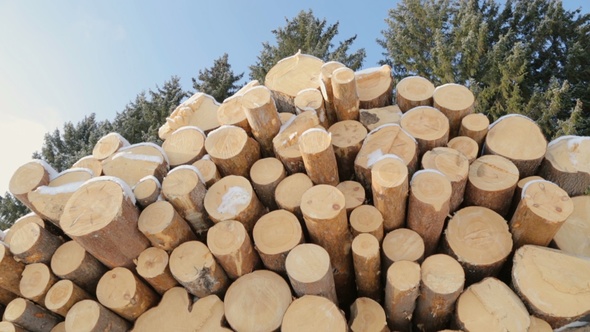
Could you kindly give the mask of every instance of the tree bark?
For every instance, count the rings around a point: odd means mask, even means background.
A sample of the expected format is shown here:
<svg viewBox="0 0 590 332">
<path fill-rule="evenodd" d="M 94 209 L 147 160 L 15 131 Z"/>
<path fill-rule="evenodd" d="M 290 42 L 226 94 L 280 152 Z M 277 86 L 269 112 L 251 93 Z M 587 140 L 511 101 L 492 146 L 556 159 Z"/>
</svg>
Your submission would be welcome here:
<svg viewBox="0 0 590 332">
<path fill-rule="evenodd" d="M 419 264 L 415 262 L 402 260 L 394 263 L 387 269 L 386 280 L 384 305 L 387 316 L 388 327 L 393 331 L 409 331 L 411 328 L 411 323 L 419 294 L 421 269 Z"/>
<path fill-rule="evenodd" d="M 260 157 L 260 145 L 253 139 L 248 136 L 244 129 L 234 126 L 223 126 L 208 135 L 205 141 L 205 147 L 211 159 L 217 166 L 222 176 L 233 175 L 239 175 L 247 178 L 251 167 Z"/>
<path fill-rule="evenodd" d="M 394 155 L 384 155 L 378 161 L 373 164 L 371 172 L 373 204 L 380 212 L 383 217 L 383 226 L 385 233 L 405 226 L 406 208 L 406 204 L 408 196 L 408 169 L 401 158 Z"/>
<path fill-rule="evenodd" d="M 159 248 L 170 252 L 179 245 L 184 242 L 196 240 L 196 237 L 188 224 L 180 215 L 168 201 L 159 201 L 150 205 L 141 212 L 138 221 L 138 228 L 150 241 L 153 247 Z"/>
<path fill-rule="evenodd" d="M 333 102 L 336 115 L 338 121 L 349 120 L 359 120 L 359 108 L 360 102 L 357 90 L 357 86 L 355 74 L 350 68 L 343 67 L 337 69 L 333 72 L 331 81 L 333 94 Z"/>
<path fill-rule="evenodd" d="M 3 320 L 12 323 L 30 331 L 49 332 L 53 327 L 59 323 L 61 319 L 46 309 L 33 303 L 34 302 L 21 298 L 16 298 L 7 305 L 3 316 Z"/>
<path fill-rule="evenodd" d="M 21 277 L 19 287 L 21 295 L 26 298 L 42 306 L 45 306 L 45 297 L 50 288 L 59 280 L 51 271 L 48 266 L 42 263 L 34 263 L 26 265 Z"/>
<path fill-rule="evenodd" d="M 229 278 L 234 280 L 255 270 L 260 265 L 260 259 L 253 247 L 251 239 L 243 224 L 234 220 L 226 220 L 218 223 L 211 228 L 207 235 L 207 246 L 218 262 L 226 272 Z"/>
<path fill-rule="evenodd" d="M 12 236 L 10 243 L 10 250 L 14 256 L 14 258 L 27 264 L 38 263 L 42 263 L 49 264 L 52 256 L 58 247 L 63 243 L 62 239 L 51 233 L 36 223 L 28 223 L 16 231 Z"/>
<path fill-rule="evenodd" d="M 66 327 L 66 331 L 79 331 L 100 332 L 104 331 L 115 332 L 125 332 L 129 330 L 130 324 L 122 318 L 94 300 L 82 300 L 74 305 L 68 312 L 65 322 Z"/>
<path fill-rule="evenodd" d="M 143 251 L 139 256 L 137 260 L 137 265 L 136 269 L 138 274 L 147 282 L 148 282 L 157 293 L 161 295 L 171 288 L 178 286 L 178 282 L 174 278 L 169 267 L 169 256 L 167 252 L 162 249 L 151 247 Z"/>
<path fill-rule="evenodd" d="M 46 308 L 59 315 L 65 317 L 73 305 L 83 300 L 92 299 L 92 296 L 71 281 L 66 279 L 57 282 L 49 289 L 45 298 L 45 304 Z"/>
<path fill-rule="evenodd" d="M 419 76 L 409 76 L 399 81 L 396 86 L 396 97 L 397 103 L 403 113 L 415 107 L 422 106 L 432 106 L 433 102 L 433 96 L 435 89 L 434 85 L 428 80 Z"/>
<path fill-rule="evenodd" d="M 25 268 L 25 264 L 19 261 L 15 260 L 14 256 L 10 251 L 4 244 L 0 242 L 0 287 L 15 294 L 21 296 L 19 287 L 21 275 Z"/>
<path fill-rule="evenodd" d="M 326 130 L 317 128 L 311 128 L 302 133 L 299 139 L 299 147 L 303 160 L 306 172 L 314 184 L 326 184 L 335 186 L 339 183 L 338 168 L 334 151 L 332 147 L 331 136 Z"/>
<path fill-rule="evenodd" d="M 354 175 L 354 166 L 355 160 L 360 150 L 367 135 L 367 131 L 360 122 L 353 120 L 344 120 L 334 124 L 327 130 L 330 132 L 332 139 L 332 146 L 337 160 L 339 180 L 343 181 L 352 179 Z"/>
<path fill-rule="evenodd" d="M 137 203 L 140 207 L 144 209 L 151 204 L 157 201 L 160 196 L 161 192 L 161 184 L 159 180 L 153 176 L 148 176 L 141 179 L 133 188 L 133 193 L 136 198 Z"/>
<path fill-rule="evenodd" d="M 320 81 L 320 90 L 323 96 L 325 102 L 325 106 L 330 125 L 337 122 L 336 113 L 334 107 L 334 98 L 332 86 L 332 76 L 334 71 L 339 68 L 345 67 L 342 63 L 335 61 L 330 61 L 321 66 L 319 79 Z"/>
<path fill-rule="evenodd" d="M 266 157 L 270 157 L 274 156 L 272 140 L 280 130 L 281 125 L 276 106 L 270 90 L 264 86 L 258 86 L 247 91 L 242 98 L 242 104 L 244 108 L 245 114 L 252 131 L 252 135 L 260 145 L 261 154 Z"/>
<path fill-rule="evenodd" d="M 438 109 L 449 119 L 450 129 L 449 138 L 457 137 L 464 117 L 474 112 L 474 108 L 475 98 L 472 92 L 466 87 L 462 85 L 451 83 L 449 83 L 436 87 L 433 94 L 433 107 Z"/>
<path fill-rule="evenodd" d="M 88 252 L 77 242 L 72 240 L 61 245 L 55 252 L 51 261 L 51 268 L 54 274 L 63 279 L 68 279 L 87 291 L 92 294 L 95 292 L 97 284 L 103 274 L 107 272 L 107 268 Z"/>
<path fill-rule="evenodd" d="M 292 174 L 300 172 L 304 172 L 305 169 L 299 147 L 299 138 L 304 131 L 319 126 L 319 119 L 316 113 L 312 112 L 303 112 L 290 120 L 282 126 L 280 131 L 273 139 L 273 144 L 275 155 L 284 165 L 288 173 Z"/>
<path fill-rule="evenodd" d="M 380 270 L 381 266 L 380 251 L 380 245 L 378 240 L 373 236 L 369 234 L 361 234 L 354 238 L 352 245 L 353 264 L 358 295 L 360 297 L 366 297 L 381 303 L 382 298 L 381 275 Z"/>
</svg>

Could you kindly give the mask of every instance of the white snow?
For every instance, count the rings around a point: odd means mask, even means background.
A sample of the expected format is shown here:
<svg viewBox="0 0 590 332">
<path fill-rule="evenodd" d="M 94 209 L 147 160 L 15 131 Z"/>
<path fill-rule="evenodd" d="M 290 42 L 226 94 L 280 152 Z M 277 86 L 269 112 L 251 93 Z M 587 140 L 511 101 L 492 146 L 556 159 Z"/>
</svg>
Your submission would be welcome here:
<svg viewBox="0 0 590 332">
<path fill-rule="evenodd" d="M 503 120 L 507 118 L 514 117 L 519 117 L 524 118 L 534 123 L 534 121 L 526 116 L 519 114 L 507 114 L 509 115 L 505 115 L 497 119 L 496 121 L 489 125 L 488 130 L 490 130 L 497 124 Z"/>
<path fill-rule="evenodd" d="M 370 131 L 367 135 L 367 137 L 377 132 L 382 129 L 383 129 L 387 127 L 399 127 L 400 130 L 409 137 L 417 144 L 417 143 L 416 139 L 399 125 L 400 124 L 394 123 L 386 123 L 377 127 Z M 365 138 L 365 141 L 367 141 L 367 138 Z"/>
<path fill-rule="evenodd" d="M 149 142 L 143 142 L 145 143 L 141 143 L 135 144 L 131 146 L 125 147 L 120 149 L 118 152 L 121 152 L 130 149 L 134 147 L 147 146 L 152 147 L 160 152 L 162 156 L 166 162 L 167 165 L 171 164 L 170 163 L 166 153 L 165 152 L 159 145 Z"/>
<path fill-rule="evenodd" d="M 279 130 L 279 133 L 283 132 L 283 131 L 291 125 L 297 117 L 296 116 L 292 116 L 289 120 L 282 125 L 281 126 Z"/>
<path fill-rule="evenodd" d="M 361 76 L 375 73 L 380 71 L 383 70 L 383 66 L 379 66 L 381 67 L 372 67 L 357 71 L 355 73 L 356 76 Z"/>
<path fill-rule="evenodd" d="M 406 164 L 406 163 L 402 158 L 395 154 L 384 154 L 375 161 L 375 163 L 376 163 L 384 159 L 395 159 L 401 161 L 405 166 Z"/>
<path fill-rule="evenodd" d="M 301 134 L 301 136 L 303 136 L 313 132 L 320 132 L 328 134 L 331 136 L 331 133 L 327 132 L 324 128 L 312 128 L 308 129 Z"/>
<path fill-rule="evenodd" d="M 211 158 L 209 154 L 205 154 L 201 159 L 202 160 L 211 160 Z"/>
<path fill-rule="evenodd" d="M 150 180 L 156 183 L 156 186 L 160 189 L 161 189 L 161 185 L 159 180 L 156 177 L 152 175 L 149 175 L 142 178 L 138 181 L 138 183 L 133 186 L 132 190 L 134 190 L 137 185 L 142 182 Z"/>
<path fill-rule="evenodd" d="M 410 182 L 410 184 L 411 186 L 414 180 L 419 174 L 428 173 L 436 173 L 446 178 L 446 176 L 441 172 L 437 170 L 431 169 L 423 169 L 425 170 L 421 170 L 417 171 L 414 173 Z"/>
<path fill-rule="evenodd" d="M 85 182 L 86 181 L 77 181 L 79 182 L 74 182 L 55 187 L 46 186 L 42 186 L 38 187 L 35 191 L 36 192 L 43 195 L 56 195 L 61 194 L 72 193 L 74 192 L 82 186 Z"/>
<path fill-rule="evenodd" d="M 243 188 L 239 186 L 234 186 L 229 188 L 222 198 L 221 203 L 217 209 L 217 212 L 224 214 L 237 215 L 240 211 L 237 209 L 241 206 L 249 203 L 251 199 L 251 194 Z"/>
<path fill-rule="evenodd" d="M 137 154 L 127 151 L 122 151 L 124 152 L 119 152 L 115 154 L 112 158 L 112 160 L 118 159 L 119 158 L 123 158 L 133 160 L 152 162 L 159 164 L 161 164 L 163 161 L 162 157 L 149 155 Z"/>
<path fill-rule="evenodd" d="M 381 148 L 377 149 L 367 155 L 367 167 L 372 167 L 380 158 L 384 156 L 384 155 L 381 149 L 379 149 Z"/>
<path fill-rule="evenodd" d="M 58 176 L 58 172 L 49 164 L 46 161 L 38 159 L 35 159 L 31 161 L 39 164 L 48 172 L 50 181 L 54 179 L 54 178 Z"/>
<path fill-rule="evenodd" d="M 134 205 L 135 203 L 136 205 L 136 199 L 130 186 L 122 180 L 120 178 L 112 176 L 98 176 L 100 177 L 95 177 L 86 181 L 83 185 L 85 186 L 86 185 L 94 182 L 109 181 L 114 182 L 120 186 L 122 190 L 125 197 L 130 199 Z"/>
<path fill-rule="evenodd" d="M 195 172 L 202 183 L 205 184 L 204 176 L 201 173 L 198 168 L 192 165 L 181 165 L 172 169 L 168 174 L 171 174 L 175 172 L 180 170 L 187 169 Z"/>
<path fill-rule="evenodd" d="M 545 180 L 546 179 L 536 179 L 538 180 L 533 180 L 526 183 L 523 187 L 521 194 L 521 199 L 524 199 L 526 194 L 526 190 L 527 190 L 529 186 L 535 183 L 539 183 L 541 182 L 554 184 L 553 182 Z"/>
<path fill-rule="evenodd" d="M 559 328 L 554 331 L 556 332 L 560 332 L 565 331 L 571 328 L 587 326 L 590 325 L 590 323 L 588 322 L 580 321 L 576 321 L 571 323 L 570 323 Z"/>
<path fill-rule="evenodd" d="M 61 177 L 63 175 L 70 173 L 80 172 L 84 172 L 88 173 L 92 178 L 94 175 L 93 171 L 91 169 L 80 167 L 75 167 L 77 168 L 73 168 L 65 170 L 59 173 L 55 178 Z"/>
<path fill-rule="evenodd" d="M 199 132 L 204 136 L 202 137 L 206 137 L 206 135 L 204 131 L 200 128 L 196 126 L 185 126 L 181 127 L 172 133 L 172 135 L 173 135 L 180 132 L 187 130 L 195 130 Z"/>
<path fill-rule="evenodd" d="M 220 126 L 214 130 L 210 131 L 208 136 L 211 136 L 219 133 L 220 132 L 229 128 L 238 128 L 245 132 L 245 131 L 242 127 L 226 124 Z"/>
</svg>

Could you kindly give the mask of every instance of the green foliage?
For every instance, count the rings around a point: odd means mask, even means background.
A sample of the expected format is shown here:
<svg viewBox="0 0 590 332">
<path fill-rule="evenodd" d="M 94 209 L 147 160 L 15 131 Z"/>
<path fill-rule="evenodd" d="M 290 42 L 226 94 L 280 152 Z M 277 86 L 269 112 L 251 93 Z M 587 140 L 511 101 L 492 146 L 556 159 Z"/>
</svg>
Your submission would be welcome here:
<svg viewBox="0 0 590 332">
<path fill-rule="evenodd" d="M 4 197 L 0 196 L 0 230 L 4 230 L 10 228 L 18 218 L 30 212 L 28 208 L 23 204 L 11 195 L 10 193 L 6 192 Z"/>
<path fill-rule="evenodd" d="M 286 26 L 278 28 L 272 31 L 276 38 L 276 45 L 272 45 L 268 42 L 264 42 L 262 50 L 255 65 L 250 66 L 250 78 L 263 82 L 266 75 L 271 68 L 280 60 L 286 57 L 294 55 L 299 49 L 303 53 L 313 55 L 325 61 L 338 61 L 355 70 L 360 68 L 366 55 L 365 50 L 362 48 L 354 52 L 350 53 L 350 48 L 352 44 L 356 39 L 356 35 L 340 42 L 335 49 L 332 41 L 338 33 L 339 22 L 329 25 L 325 19 L 320 20 L 314 16 L 312 10 L 306 11 L 302 11 L 294 18 L 290 20 L 286 18 Z"/>
<path fill-rule="evenodd" d="M 223 56 L 214 61 L 213 67 L 204 69 L 199 71 L 198 80 L 192 77 L 193 88 L 197 91 L 205 93 L 210 95 L 220 102 L 233 95 L 241 87 L 236 83 L 241 80 L 244 74 L 235 75 L 231 69 L 231 66 L 228 62 L 228 55 L 226 52 Z"/>
</svg>

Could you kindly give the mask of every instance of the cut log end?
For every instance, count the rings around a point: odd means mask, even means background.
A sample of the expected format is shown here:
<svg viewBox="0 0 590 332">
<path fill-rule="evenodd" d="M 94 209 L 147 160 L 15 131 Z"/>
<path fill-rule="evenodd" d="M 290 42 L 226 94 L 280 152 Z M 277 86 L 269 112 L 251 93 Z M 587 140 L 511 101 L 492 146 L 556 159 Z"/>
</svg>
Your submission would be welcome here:
<svg viewBox="0 0 590 332">
<path fill-rule="evenodd" d="M 169 159 L 171 168 L 172 167 L 185 164 L 190 164 L 201 158 L 205 153 L 205 135 L 203 131 L 196 127 L 187 126 L 177 130 L 174 132 L 163 142 L 162 147 Z"/>
<path fill-rule="evenodd" d="M 388 330 L 385 311 L 378 302 L 366 297 L 360 297 L 355 300 L 350 309 L 351 315 L 349 322 L 349 324 L 351 331 L 382 332 L 388 332 Z"/>
<path fill-rule="evenodd" d="M 306 295 L 292 302 L 285 313 L 280 330 L 286 332 L 311 331 L 325 331 L 344 332 L 348 330 L 347 322 L 343 314 L 334 303 L 323 297 L 311 295 Z"/>
<path fill-rule="evenodd" d="M 74 331 L 87 332 L 108 330 L 114 332 L 121 332 L 128 331 L 131 325 L 126 321 L 94 300 L 84 300 L 77 303 L 69 310 L 65 321 L 66 331 Z"/>
<path fill-rule="evenodd" d="M 385 261 L 385 268 L 388 268 L 392 263 L 405 260 L 415 262 L 421 262 L 424 257 L 424 242 L 421 236 L 414 231 L 406 228 L 399 228 L 388 233 L 383 240 L 382 247 L 383 254 Z"/>
<path fill-rule="evenodd" d="M 419 106 L 432 106 L 432 99 L 435 89 L 433 84 L 425 78 L 417 76 L 410 76 L 399 81 L 396 86 L 396 99 L 399 107 L 404 113 L 413 108 Z"/>
<path fill-rule="evenodd" d="M 574 207 L 574 209 L 572 213 L 562 225 L 555 235 L 553 239 L 557 247 L 565 252 L 590 257 L 590 243 L 588 240 L 590 237 L 590 196 L 584 196 L 571 197 Z"/>
<path fill-rule="evenodd" d="M 300 297 L 304 295 L 316 295 L 325 297 L 334 303 L 338 304 L 329 253 L 323 248 L 314 244 L 300 244 L 291 250 L 288 255 L 285 262 L 285 267 L 291 284 L 294 289 L 296 294 Z"/>
<path fill-rule="evenodd" d="M 479 153 L 479 147 L 476 141 L 471 138 L 467 136 L 458 136 L 448 141 L 447 145 L 448 147 L 458 151 L 464 155 L 468 160 L 470 165 L 477 157 Z"/>
</svg>

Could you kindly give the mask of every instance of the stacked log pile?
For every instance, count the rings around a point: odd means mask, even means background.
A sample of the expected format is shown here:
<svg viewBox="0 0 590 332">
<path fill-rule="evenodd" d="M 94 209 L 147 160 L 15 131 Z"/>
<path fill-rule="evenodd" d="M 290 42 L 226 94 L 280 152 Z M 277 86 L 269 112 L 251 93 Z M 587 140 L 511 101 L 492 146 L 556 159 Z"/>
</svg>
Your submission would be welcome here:
<svg viewBox="0 0 590 332">
<path fill-rule="evenodd" d="M 485 115 L 473 114 L 474 96 L 466 87 L 451 83 L 437 87 L 423 77 L 407 77 L 395 84 L 388 65 L 355 72 L 343 65 L 300 53 L 279 62 L 268 74 L 264 85 L 252 81 L 222 104 L 199 92 L 180 105 L 160 129 L 162 147 L 152 143 L 131 144 L 118 134 L 108 134 L 98 141 L 92 155 L 81 159 L 72 169 L 57 174 L 49 164 L 36 160 L 21 166 L 12 177 L 9 191 L 34 212 L 16 221 L 0 246 L 0 303 L 4 311 L 0 331 L 378 331 L 547 331 L 590 316 L 590 197 L 583 195 L 590 185 L 590 137 L 565 136 L 548 143 L 535 122 L 521 115 L 506 115 L 490 125 Z"/>
</svg>

